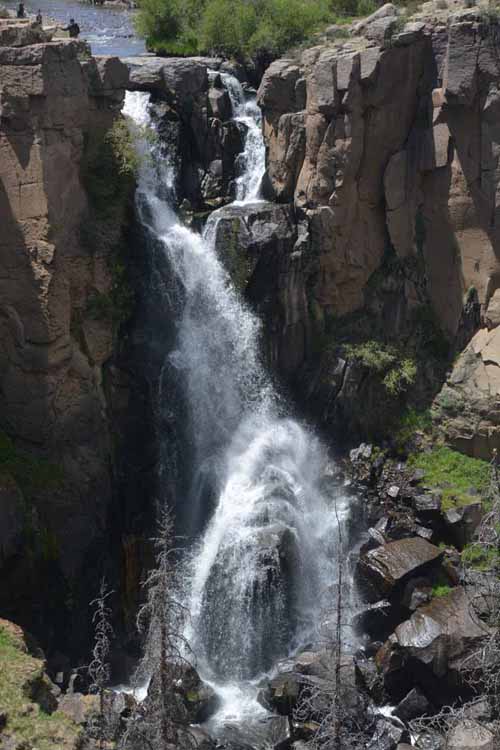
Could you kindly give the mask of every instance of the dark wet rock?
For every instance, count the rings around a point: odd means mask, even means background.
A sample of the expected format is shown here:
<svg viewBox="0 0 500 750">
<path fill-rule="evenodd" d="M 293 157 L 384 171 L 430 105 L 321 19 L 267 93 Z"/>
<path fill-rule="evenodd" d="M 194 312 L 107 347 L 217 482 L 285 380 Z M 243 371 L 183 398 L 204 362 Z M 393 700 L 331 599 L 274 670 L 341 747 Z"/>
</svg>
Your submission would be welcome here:
<svg viewBox="0 0 500 750">
<path fill-rule="evenodd" d="M 367 750 L 396 750 L 397 746 L 405 737 L 406 733 L 403 727 L 398 726 L 385 719 L 379 719 L 376 724 L 374 734 L 366 746 Z"/>
<path fill-rule="evenodd" d="M 305 651 L 298 654 L 293 660 L 294 666 L 294 671 L 298 672 L 305 675 L 313 675 L 319 677 L 325 677 L 331 669 L 331 657 L 326 651 L 322 650 L 323 651 Z"/>
<path fill-rule="evenodd" d="M 394 710 L 393 715 L 405 722 L 430 713 L 433 710 L 431 705 L 423 693 L 417 688 L 413 688 L 403 699 Z"/>
<path fill-rule="evenodd" d="M 357 686 L 368 693 L 375 702 L 380 703 L 383 701 L 384 691 L 383 681 L 374 659 L 368 658 L 362 654 L 357 654 L 355 658 L 356 682 Z"/>
<path fill-rule="evenodd" d="M 429 602 L 432 597 L 432 585 L 426 578 L 417 578 L 415 579 L 411 579 L 406 585 L 403 593 L 402 602 L 403 606 L 412 611 L 414 611 L 420 606 Z"/>
<path fill-rule="evenodd" d="M 228 92 L 225 90 L 213 87 L 209 90 L 208 99 L 211 116 L 219 119 L 224 122 L 230 120 L 232 113 L 232 107 L 230 98 Z"/>
<path fill-rule="evenodd" d="M 444 515 L 445 523 L 449 534 L 454 544 L 460 549 L 473 540 L 475 532 L 481 521 L 483 511 L 481 502 L 477 502 L 447 510 Z"/>
<path fill-rule="evenodd" d="M 198 724 L 207 720 L 216 711 L 219 704 L 219 699 L 213 688 L 202 681 L 196 669 L 187 663 L 183 662 L 177 662 L 169 667 L 174 685 L 174 690 L 172 711 L 176 721 L 180 724 Z M 150 683 L 146 703 L 158 688 L 158 675 L 154 675 Z"/>
<path fill-rule="evenodd" d="M 416 573 L 437 562 L 442 556 L 442 551 L 423 539 L 417 537 L 394 541 L 362 555 L 358 564 L 357 576 L 369 601 L 375 601 L 391 593 L 395 587 L 405 580 L 410 575 Z"/>
<path fill-rule="evenodd" d="M 259 690 L 258 700 L 264 707 L 274 711 L 283 716 L 291 715 L 296 707 L 299 698 L 301 677 L 296 673 L 290 672 L 278 675 L 270 680 L 263 689 Z"/>
<path fill-rule="evenodd" d="M 16 483 L 9 474 L 4 474 L 0 476 L 0 564 L 9 557 L 15 553 L 22 541 L 22 535 L 25 524 L 25 509 L 22 495 Z"/>
<path fill-rule="evenodd" d="M 401 620 L 398 614 L 397 609 L 393 607 L 389 601 L 385 600 L 381 600 L 368 606 L 361 611 L 355 614 L 352 621 L 353 629 L 358 633 L 365 633 L 372 638 L 384 639 L 387 638 Z"/>
<path fill-rule="evenodd" d="M 415 530 L 416 535 L 426 540 L 427 541 L 432 542 L 435 535 L 435 533 L 433 530 L 426 527 L 416 525 Z"/>
<path fill-rule="evenodd" d="M 441 497 L 439 493 L 428 493 L 416 495 L 412 498 L 412 504 L 413 508 L 418 515 L 423 518 L 437 518 L 441 513 Z"/>
<path fill-rule="evenodd" d="M 197 95 L 201 92 L 208 90 L 208 82 L 207 65 L 195 58 L 180 58 L 138 57 L 136 58 L 124 58 L 123 62 L 129 67 L 130 73 L 129 89 L 134 90 L 153 92 L 160 95 L 184 98 Z"/>
<path fill-rule="evenodd" d="M 276 283 L 276 277 L 279 271 L 279 258 L 291 254 L 296 238 L 296 228 L 290 207 L 266 203 L 257 203 L 241 206 L 226 206 L 211 218 L 215 225 L 215 246 L 218 253 L 223 260 L 237 286 L 242 289 L 249 280 L 248 295 L 258 293 L 259 297 L 267 296 L 266 290 L 269 285 Z"/>
<path fill-rule="evenodd" d="M 433 701 L 441 705 L 451 700 L 460 686 L 463 658 L 475 651 L 488 633 L 487 627 L 474 617 L 468 596 L 460 586 L 443 597 L 436 597 L 428 604 L 419 607 L 410 619 L 400 624 L 377 654 L 376 659 L 377 665 L 383 674 L 385 687 L 397 700 L 401 700 L 411 687 L 420 684 Z"/>
</svg>

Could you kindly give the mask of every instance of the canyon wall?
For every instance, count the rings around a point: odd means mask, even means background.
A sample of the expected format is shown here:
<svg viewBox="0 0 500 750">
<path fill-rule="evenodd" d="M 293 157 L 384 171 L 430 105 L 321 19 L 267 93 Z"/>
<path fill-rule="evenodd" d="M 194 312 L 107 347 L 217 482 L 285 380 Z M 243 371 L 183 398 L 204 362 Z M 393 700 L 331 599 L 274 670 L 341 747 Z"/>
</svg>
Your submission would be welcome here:
<svg viewBox="0 0 500 750">
<path fill-rule="evenodd" d="M 265 189 L 269 199 L 293 207 L 299 238 L 282 261 L 274 313 L 273 360 L 328 419 L 340 417 L 357 435 L 375 431 L 391 407 L 382 389 L 372 389 L 366 366 L 366 344 L 392 345 L 398 359 L 412 358 L 418 373 L 405 397 L 419 409 L 429 405 L 439 390 L 451 355 L 461 350 L 479 327 L 495 328 L 498 323 L 499 249 L 497 214 L 499 173 L 498 158 L 499 56 L 500 31 L 496 21 L 478 10 L 460 11 L 443 23 L 426 18 L 403 25 L 388 5 L 385 18 L 364 26 L 361 35 L 322 44 L 293 58 L 276 61 L 266 71 L 258 94 L 263 113 L 268 162 Z M 460 397 L 449 398 L 450 389 L 472 389 L 478 355 L 469 352 L 470 367 L 447 387 L 448 398 L 439 398 L 433 410 L 451 440 L 463 450 L 485 457 L 497 443 L 497 403 L 498 353 L 493 340 L 482 370 L 481 398 L 469 401 L 467 425 L 458 416 Z M 351 344 L 362 347 L 358 357 Z"/>
<path fill-rule="evenodd" d="M 113 295 L 115 255 L 126 215 L 103 236 L 92 238 L 88 230 L 102 206 L 92 204 L 85 180 L 93 180 L 93 149 L 108 153 L 106 138 L 119 118 L 129 71 L 117 58 L 93 59 L 85 42 L 53 40 L 40 28 L 28 23 L 14 24 L 3 21 L 0 30 L 0 337 L 0 477 L 1 487 L 0 524 L 1 610 L 56 640 L 72 622 L 65 614 L 89 592 L 85 582 L 99 576 L 97 542 L 105 532 L 112 493 L 111 482 L 112 445 L 102 369 L 114 350 L 116 328 L 112 313 L 100 314 Z M 114 179 L 110 168 L 106 179 Z"/>
</svg>

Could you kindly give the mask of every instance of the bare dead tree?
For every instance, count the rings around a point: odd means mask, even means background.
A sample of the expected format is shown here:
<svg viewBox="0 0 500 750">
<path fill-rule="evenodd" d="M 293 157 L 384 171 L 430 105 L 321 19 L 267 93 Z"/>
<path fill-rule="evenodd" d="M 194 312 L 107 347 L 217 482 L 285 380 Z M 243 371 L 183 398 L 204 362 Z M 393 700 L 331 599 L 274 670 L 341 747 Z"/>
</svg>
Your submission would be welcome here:
<svg viewBox="0 0 500 750">
<path fill-rule="evenodd" d="M 314 733 L 308 744 L 314 750 L 359 750 L 368 738 L 367 731 L 368 722 L 366 715 L 360 709 L 361 697 L 356 687 L 349 678 L 350 668 L 349 661 L 344 654 L 344 632 L 348 624 L 345 617 L 346 609 L 346 592 L 345 567 L 346 551 L 343 540 L 342 525 L 335 499 L 334 507 L 337 523 L 337 547 L 336 551 L 337 581 L 323 609 L 321 620 L 320 639 L 325 645 L 325 660 L 326 664 L 325 677 L 320 682 L 304 677 L 300 700 L 294 714 L 294 720 L 299 723 L 312 721 L 316 725 Z"/>
<path fill-rule="evenodd" d="M 191 652 L 184 633 L 188 612 L 177 593 L 178 589 L 179 558 L 178 551 L 174 546 L 173 520 L 170 512 L 166 509 L 160 512 L 157 537 L 153 539 L 155 551 L 155 566 L 143 583 L 145 602 L 138 613 L 137 626 L 144 639 L 143 657 L 135 676 L 135 682 L 139 685 L 149 684 L 147 697 L 130 718 L 122 743 L 123 747 L 153 748 L 157 750 L 163 750 L 176 743 L 179 724 L 179 698 L 174 688 L 178 680 L 182 678 L 183 669 L 189 665 L 185 656 Z"/>
<path fill-rule="evenodd" d="M 114 634 L 111 622 L 112 611 L 108 605 L 108 600 L 114 592 L 108 589 L 106 581 L 103 576 L 100 586 L 99 596 L 91 602 L 90 606 L 95 608 L 92 620 L 94 628 L 94 646 L 92 652 L 92 659 L 88 667 L 88 673 L 90 680 L 90 692 L 97 694 L 99 698 L 99 713 L 91 732 L 96 735 L 101 750 L 106 742 L 106 727 L 105 692 L 110 680 L 110 666 L 109 659 L 112 639 Z"/>
</svg>

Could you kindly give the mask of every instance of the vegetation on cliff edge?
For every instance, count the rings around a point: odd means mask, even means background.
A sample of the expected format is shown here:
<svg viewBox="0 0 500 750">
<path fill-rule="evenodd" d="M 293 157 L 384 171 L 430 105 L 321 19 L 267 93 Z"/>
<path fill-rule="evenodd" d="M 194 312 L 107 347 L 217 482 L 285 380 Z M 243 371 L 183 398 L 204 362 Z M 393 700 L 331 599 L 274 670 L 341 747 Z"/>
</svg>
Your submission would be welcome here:
<svg viewBox="0 0 500 750">
<path fill-rule="evenodd" d="M 41 691 L 44 683 L 43 661 L 28 653 L 16 627 L 5 621 L 0 621 L 0 706 L 6 717 L 6 723 L 2 731 L 2 737 L 14 737 L 13 746 L 27 749 L 51 750 L 55 747 L 76 747 L 79 729 L 72 721 L 59 711 L 49 713 L 31 698 Z"/>
<path fill-rule="evenodd" d="M 89 297 L 85 316 L 91 319 L 112 320 L 116 327 L 129 318 L 133 308 L 134 298 L 123 259 L 123 233 L 135 186 L 138 158 L 126 120 L 119 117 L 110 129 L 87 143 L 85 160 L 82 167 L 83 179 L 89 199 L 90 211 L 81 228 L 82 240 L 94 253 L 106 255 L 111 278 L 111 289 L 105 292 L 96 289 Z"/>
<path fill-rule="evenodd" d="M 410 457 L 409 464 L 424 471 L 424 483 L 430 488 L 434 488 L 442 492 L 442 506 L 444 510 L 459 505 L 466 505 L 486 497 L 488 488 L 490 473 L 489 462 L 470 457 L 445 446 L 436 446 L 432 450 L 419 453 Z"/>
<path fill-rule="evenodd" d="M 296 45 L 309 39 L 315 33 L 330 24 L 342 22 L 355 15 L 365 15 L 375 10 L 376 6 L 371 0 L 249 0 L 200 0 L 139 0 L 139 11 L 137 19 L 137 31 L 145 37 L 148 48 L 159 54 L 178 55 L 190 55 L 204 53 L 214 53 L 230 56 L 256 55 L 260 53 L 279 54 Z"/>
</svg>

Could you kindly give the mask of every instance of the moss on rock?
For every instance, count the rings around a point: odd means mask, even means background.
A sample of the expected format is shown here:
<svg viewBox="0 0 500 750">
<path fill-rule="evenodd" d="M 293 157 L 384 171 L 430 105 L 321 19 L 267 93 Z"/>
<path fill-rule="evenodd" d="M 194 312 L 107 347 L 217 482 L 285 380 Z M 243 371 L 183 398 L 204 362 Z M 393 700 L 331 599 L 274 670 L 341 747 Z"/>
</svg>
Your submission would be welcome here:
<svg viewBox="0 0 500 750">
<path fill-rule="evenodd" d="M 19 627 L 6 620 L 0 620 L 0 705 L 6 717 L 5 725 L 0 731 L 0 741 L 5 740 L 8 746 L 11 739 L 13 746 L 21 746 L 27 750 L 52 750 L 57 747 L 63 750 L 75 750 L 79 746 L 80 728 L 64 714 L 56 709 L 56 701 L 50 691 L 54 688 L 45 674 L 43 656 L 28 648 L 29 639 Z M 45 700 L 49 694 L 52 700 Z"/>
</svg>

